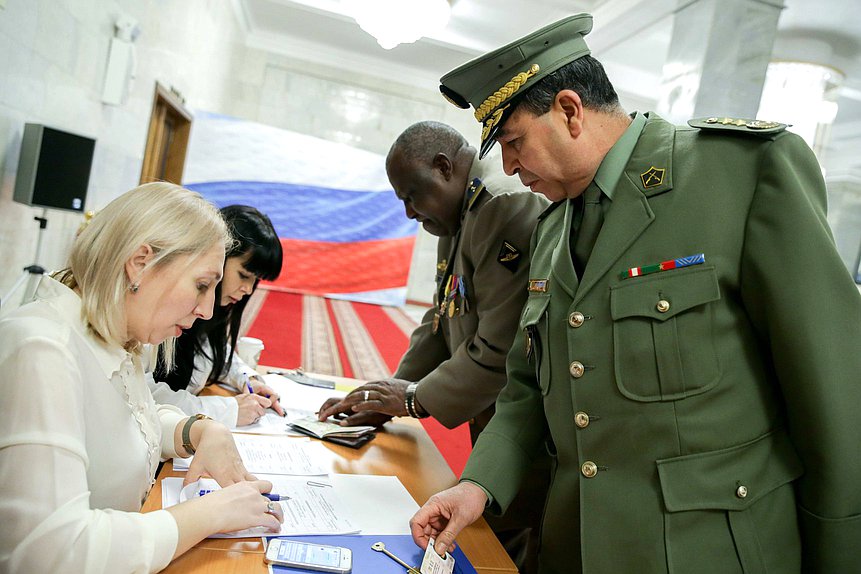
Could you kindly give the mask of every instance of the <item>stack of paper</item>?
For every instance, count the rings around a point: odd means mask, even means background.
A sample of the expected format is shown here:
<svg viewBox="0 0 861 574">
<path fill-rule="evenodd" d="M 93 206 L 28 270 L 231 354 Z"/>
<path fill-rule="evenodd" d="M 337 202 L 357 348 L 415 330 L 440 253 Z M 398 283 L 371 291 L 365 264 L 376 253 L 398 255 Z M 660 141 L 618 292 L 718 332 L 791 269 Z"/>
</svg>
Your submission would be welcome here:
<svg viewBox="0 0 861 574">
<path fill-rule="evenodd" d="M 326 475 L 330 464 L 327 452 L 319 444 L 304 439 L 245 434 L 233 434 L 236 446 L 244 465 L 250 473 L 259 474 L 310 475 Z M 180 471 L 188 469 L 193 458 L 174 458 L 174 470 Z"/>
<path fill-rule="evenodd" d="M 361 531 L 351 520 L 349 511 L 344 505 L 328 479 L 308 479 L 275 475 L 258 475 L 258 479 L 271 481 L 273 485 L 272 492 L 283 496 L 282 501 L 276 503 L 282 507 L 284 520 L 279 535 L 355 534 Z M 166 508 L 182 502 L 182 478 L 170 477 L 162 480 L 162 507 Z M 229 533 L 211 535 L 210 538 L 235 538 L 258 537 L 267 534 L 262 527 L 257 527 Z M 199 480 L 190 490 L 214 491 L 220 488 L 214 480 L 205 478 Z"/>
<path fill-rule="evenodd" d="M 278 502 L 283 508 L 285 520 L 279 535 L 303 535 L 363 533 L 377 535 L 410 535 L 409 521 L 419 507 L 396 476 L 355 475 L 338 474 L 327 477 L 301 478 L 276 475 L 257 475 L 259 479 L 271 481 L 273 485 L 272 492 L 291 499 Z M 162 480 L 162 507 L 167 508 L 183 501 L 188 495 L 183 496 L 182 478 L 170 477 Z M 211 479 L 200 479 L 195 486 L 186 487 L 185 493 L 219 489 L 218 485 Z M 237 538 L 263 536 L 261 528 L 213 536 Z"/>
</svg>

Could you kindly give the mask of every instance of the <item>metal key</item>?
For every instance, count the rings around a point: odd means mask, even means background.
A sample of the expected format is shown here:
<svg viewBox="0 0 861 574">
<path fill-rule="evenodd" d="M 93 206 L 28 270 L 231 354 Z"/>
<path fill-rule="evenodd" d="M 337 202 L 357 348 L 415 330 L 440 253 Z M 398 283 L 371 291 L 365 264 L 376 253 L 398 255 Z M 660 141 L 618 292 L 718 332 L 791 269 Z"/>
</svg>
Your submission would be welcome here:
<svg viewBox="0 0 861 574">
<path fill-rule="evenodd" d="M 410 566 L 402 560 L 387 550 L 383 542 L 376 542 L 370 547 L 375 551 L 383 553 L 398 563 L 402 566 L 407 569 L 407 574 L 421 574 L 419 570 L 415 568 Z"/>
</svg>

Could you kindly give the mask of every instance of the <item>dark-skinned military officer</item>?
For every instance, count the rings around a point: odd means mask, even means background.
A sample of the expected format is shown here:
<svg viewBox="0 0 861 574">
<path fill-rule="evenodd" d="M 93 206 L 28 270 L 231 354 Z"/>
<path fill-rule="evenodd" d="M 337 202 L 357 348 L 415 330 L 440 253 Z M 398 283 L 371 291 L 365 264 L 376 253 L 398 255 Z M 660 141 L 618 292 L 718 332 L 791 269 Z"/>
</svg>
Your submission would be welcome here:
<svg viewBox="0 0 861 574">
<path fill-rule="evenodd" d="M 393 416 L 434 417 L 449 429 L 468 421 L 473 442 L 493 414 L 493 405 L 505 381 L 505 360 L 516 330 L 518 317 L 526 297 L 529 243 L 539 215 L 549 204 L 543 197 L 527 192 L 520 183 L 504 175 L 496 162 L 478 161 L 478 153 L 458 131 L 442 123 L 426 121 L 409 126 L 395 141 L 386 159 L 387 174 L 397 195 L 404 203 L 407 216 L 420 222 L 426 231 L 439 237 L 435 304 L 412 335 L 409 347 L 391 379 L 370 382 L 353 391 L 342 400 L 328 400 L 318 413 L 321 421 L 337 413 L 351 413 L 341 424 L 381 424 Z M 549 465 L 547 460 L 539 462 L 514 510 L 504 517 L 488 520 L 511 556 L 524 573 L 535 569 L 529 565 L 530 555 L 534 565 L 535 547 L 528 542 L 537 538 L 530 528 L 537 529 L 548 482 Z"/>
<path fill-rule="evenodd" d="M 507 363 L 508 381 L 497 402 L 495 415 L 478 440 L 459 484 L 432 497 L 410 522 L 415 540 L 424 547 L 432 535 L 440 552 L 489 505 L 491 511 L 504 511 L 548 432 L 557 451 L 540 541 L 540 573 L 844 573 L 861 571 L 861 441 L 857 440 L 861 411 L 861 298 L 836 250 L 826 219 L 826 192 L 817 160 L 801 139 L 774 122 L 711 116 L 677 128 L 653 114 L 625 114 L 599 62 L 590 56 L 584 37 L 592 27 L 590 15 L 568 17 L 462 66 L 442 78 L 443 92 L 462 108 L 472 104 L 483 127 L 481 152 L 500 142 L 506 172 L 557 203 L 543 214 L 533 241 L 528 297 Z"/>
</svg>

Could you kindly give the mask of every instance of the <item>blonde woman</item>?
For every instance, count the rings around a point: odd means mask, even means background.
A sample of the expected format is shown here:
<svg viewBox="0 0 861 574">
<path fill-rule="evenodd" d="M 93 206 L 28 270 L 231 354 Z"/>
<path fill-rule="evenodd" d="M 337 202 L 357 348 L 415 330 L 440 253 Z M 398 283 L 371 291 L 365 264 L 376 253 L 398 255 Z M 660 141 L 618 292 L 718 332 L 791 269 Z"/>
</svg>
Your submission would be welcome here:
<svg viewBox="0 0 861 574">
<path fill-rule="evenodd" d="M 256 480 L 243 467 L 228 429 L 218 422 L 186 416 L 173 406 L 155 405 L 145 383 L 139 355 L 144 344 L 163 344 L 168 363 L 174 338 L 198 319 L 209 319 L 230 238 L 218 211 L 197 194 L 171 184 L 155 183 L 138 187 L 111 202 L 76 239 L 67 268 L 41 280 L 35 300 L 0 321 L 0 519 L 0 572 L 156 572 L 208 535 L 256 526 L 278 530 L 281 511 L 261 494 L 270 490 L 271 483 Z M 186 483 L 208 473 L 225 489 L 166 510 L 143 514 L 138 512 L 153 482 L 159 459 L 197 452 Z"/>
</svg>

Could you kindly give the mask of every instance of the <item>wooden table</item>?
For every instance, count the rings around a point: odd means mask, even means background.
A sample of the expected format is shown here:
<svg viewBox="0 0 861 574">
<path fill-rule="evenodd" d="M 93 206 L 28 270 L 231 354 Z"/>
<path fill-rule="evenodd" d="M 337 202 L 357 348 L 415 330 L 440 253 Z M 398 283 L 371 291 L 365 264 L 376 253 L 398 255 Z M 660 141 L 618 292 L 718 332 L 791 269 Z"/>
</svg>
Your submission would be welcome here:
<svg viewBox="0 0 861 574">
<path fill-rule="evenodd" d="M 330 473 L 353 474 L 396 475 L 417 502 L 422 505 L 431 495 L 456 483 L 455 476 L 421 425 L 417 420 L 401 418 L 387 424 L 374 440 L 358 450 L 323 442 L 330 455 Z M 259 538 L 251 539 L 206 539 L 170 564 L 163 572 L 187 574 L 202 573 L 237 574 L 261 574 L 268 571 L 263 561 L 263 547 Z M 480 519 L 462 531 L 456 540 L 479 574 L 517 573 L 516 568 L 484 520 Z M 168 462 L 164 466 L 143 508 L 143 513 L 161 508 L 161 478 L 184 475 L 172 470 L 172 463 Z M 228 394 L 217 387 L 209 386 L 210 394 Z M 336 377 L 325 377 L 333 380 L 347 381 Z M 288 436 L 283 440 L 294 440 Z"/>
</svg>

